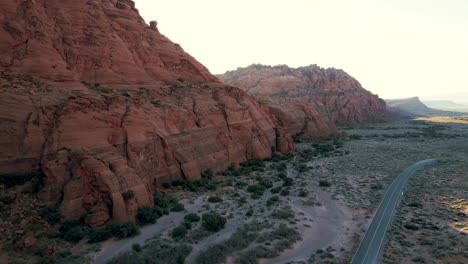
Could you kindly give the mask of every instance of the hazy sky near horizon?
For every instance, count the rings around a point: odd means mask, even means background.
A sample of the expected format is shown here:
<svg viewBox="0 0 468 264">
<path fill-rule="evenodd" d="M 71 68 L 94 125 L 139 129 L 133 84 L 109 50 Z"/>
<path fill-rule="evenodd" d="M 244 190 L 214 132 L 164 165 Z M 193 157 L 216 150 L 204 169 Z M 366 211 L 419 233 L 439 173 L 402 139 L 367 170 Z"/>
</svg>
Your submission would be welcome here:
<svg viewBox="0 0 468 264">
<path fill-rule="evenodd" d="M 234 1 L 212 0 L 173 0 L 169 1 L 153 0 L 135 0 L 137 8 L 146 21 L 156 20 L 161 33 L 177 43 L 215 74 L 257 63 L 269 65 L 285 64 L 294 67 L 316 64 L 323 67 L 341 68 L 360 81 L 363 87 L 384 98 L 394 98 L 414 96 L 426 97 L 446 93 L 468 93 L 468 0 L 460 0 L 305 0 L 278 1 L 272 0 L 238 0 Z"/>
</svg>

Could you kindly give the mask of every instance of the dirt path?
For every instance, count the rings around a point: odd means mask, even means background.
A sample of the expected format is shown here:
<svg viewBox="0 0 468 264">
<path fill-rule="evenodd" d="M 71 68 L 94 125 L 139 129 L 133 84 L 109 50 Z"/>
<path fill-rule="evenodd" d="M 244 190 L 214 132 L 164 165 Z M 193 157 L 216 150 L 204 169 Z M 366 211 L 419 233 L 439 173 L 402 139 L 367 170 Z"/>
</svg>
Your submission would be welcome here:
<svg viewBox="0 0 468 264">
<path fill-rule="evenodd" d="M 297 242 L 292 248 L 282 252 L 280 256 L 273 258 L 260 260 L 260 264 L 282 264 L 294 261 L 307 261 L 316 250 L 326 248 L 330 246 L 338 250 L 351 240 L 352 234 L 349 230 L 356 230 L 357 223 L 352 219 L 355 212 L 333 199 L 331 193 L 324 191 L 317 186 L 312 186 L 309 190 L 316 198 L 321 205 L 319 206 L 312 206 L 304 205 L 300 199 L 291 200 L 289 204 L 295 213 L 296 217 L 301 219 L 297 227 L 302 236 L 302 240 Z M 288 175 L 292 176 L 298 173 L 293 170 L 288 170 Z"/>
<path fill-rule="evenodd" d="M 315 186 L 312 191 L 316 194 L 317 199 L 322 205 L 318 207 L 304 206 L 297 200 L 290 203 L 292 210 L 302 218 L 298 226 L 300 232 L 302 236 L 302 240 L 296 243 L 292 248 L 285 251 L 278 257 L 271 259 L 262 259 L 259 263 L 278 264 L 282 264 L 294 261 L 307 261 L 314 252 L 318 249 L 322 249 L 331 246 L 336 249 L 341 247 L 351 236 L 347 235 L 346 228 L 352 224 L 352 213 L 341 205 L 337 201 L 332 198 L 330 194 L 321 190 Z"/>
</svg>

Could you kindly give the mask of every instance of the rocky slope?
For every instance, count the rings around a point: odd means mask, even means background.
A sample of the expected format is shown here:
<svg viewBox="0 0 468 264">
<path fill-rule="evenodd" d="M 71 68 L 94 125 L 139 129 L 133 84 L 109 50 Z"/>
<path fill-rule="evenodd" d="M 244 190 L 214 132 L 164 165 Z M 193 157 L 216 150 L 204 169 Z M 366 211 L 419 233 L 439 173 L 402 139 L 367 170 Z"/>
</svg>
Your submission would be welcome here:
<svg viewBox="0 0 468 264">
<path fill-rule="evenodd" d="M 125 221 L 133 218 L 138 207 L 152 202 L 152 190 L 163 183 L 178 179 L 198 179 L 202 171 L 209 169 L 220 172 L 230 164 L 270 156 L 273 147 L 286 152 L 292 149 L 291 139 L 267 109 L 260 106 L 245 92 L 222 84 L 203 66 L 158 31 L 156 22 L 146 25 L 131 0 L 90 0 L 86 1 L 58 0 L 4 0 L 0 4 L 0 177 L 12 177 L 44 175 L 46 184 L 38 196 L 47 201 L 60 203 L 62 212 L 67 219 L 76 219 L 85 214 L 88 225 L 99 226 L 111 220 Z M 122 192 L 133 189 L 135 197 L 128 201 L 123 201 Z"/>
<path fill-rule="evenodd" d="M 252 65 L 245 68 L 240 68 L 217 76 L 220 80 L 227 84 L 239 87 L 255 97 L 261 102 L 268 105 L 291 134 L 303 132 L 308 136 L 325 136 L 336 132 L 336 124 L 345 125 L 368 122 L 379 121 L 387 118 L 388 114 L 385 109 L 385 102 L 377 96 L 364 89 L 358 81 L 343 71 L 331 68 L 326 69 L 313 65 L 305 67 L 293 68 L 284 65 L 276 66 Z"/>
</svg>

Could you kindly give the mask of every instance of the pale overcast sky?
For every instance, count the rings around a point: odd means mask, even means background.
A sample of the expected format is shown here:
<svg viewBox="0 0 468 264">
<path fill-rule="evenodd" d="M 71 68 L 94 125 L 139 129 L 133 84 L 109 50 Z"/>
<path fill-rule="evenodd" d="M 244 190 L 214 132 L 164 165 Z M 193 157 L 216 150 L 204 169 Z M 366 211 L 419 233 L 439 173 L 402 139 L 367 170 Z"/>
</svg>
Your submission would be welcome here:
<svg viewBox="0 0 468 264">
<path fill-rule="evenodd" d="M 146 21 L 156 20 L 162 33 L 181 46 L 215 74 L 257 63 L 270 65 L 285 64 L 294 67 L 317 64 L 323 67 L 333 67 L 343 69 L 359 80 L 365 88 L 386 98 L 408 97 L 417 95 L 422 97 L 445 93 L 468 93 L 468 0 L 294 0 L 286 1 L 264 0 L 238 0 L 234 1 L 214 0 L 135 0 L 137 8 Z"/>
</svg>

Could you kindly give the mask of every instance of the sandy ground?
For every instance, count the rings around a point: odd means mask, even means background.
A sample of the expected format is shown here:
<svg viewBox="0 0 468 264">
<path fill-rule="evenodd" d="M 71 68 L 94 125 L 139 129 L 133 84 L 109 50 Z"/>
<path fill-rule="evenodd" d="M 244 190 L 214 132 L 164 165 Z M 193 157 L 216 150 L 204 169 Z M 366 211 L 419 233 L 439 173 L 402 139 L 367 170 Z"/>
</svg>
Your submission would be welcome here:
<svg viewBox="0 0 468 264">
<path fill-rule="evenodd" d="M 264 264 L 271 263 L 306 262 L 320 250 L 330 249 L 332 259 L 316 259 L 317 263 L 332 261 L 339 263 L 347 263 L 357 247 L 387 186 L 404 168 L 418 160 L 449 156 L 453 157 L 466 155 L 468 147 L 468 126 L 456 124 L 443 124 L 449 126 L 436 131 L 445 135 L 455 135 L 439 138 L 406 136 L 423 131 L 428 124 L 409 122 L 399 122 L 358 129 L 347 129 L 348 135 L 357 134 L 365 137 L 358 140 L 350 140 L 345 142 L 340 154 L 318 157 L 302 160 L 297 156 L 288 162 L 288 176 L 294 179 L 294 184 L 290 187 L 291 195 L 282 196 L 266 191 L 260 199 L 251 199 L 245 188 L 230 186 L 200 194 L 182 192 L 180 197 L 184 197 L 186 213 L 173 213 L 158 220 L 157 224 L 145 227 L 141 235 L 130 239 L 105 243 L 101 252 L 96 255 L 96 263 L 101 263 L 120 252 L 130 250 L 132 244 L 139 243 L 143 245 L 146 240 L 158 236 L 169 237 L 168 232 L 182 221 L 185 214 L 189 212 L 201 213 L 215 211 L 227 217 L 228 221 L 225 228 L 219 232 L 208 236 L 192 245 L 193 249 L 185 263 L 195 263 L 196 256 L 213 245 L 226 241 L 241 225 L 255 221 L 265 222 L 272 226 L 281 222 L 286 223 L 300 232 L 302 239 L 275 258 L 259 260 Z M 256 172 L 251 175 L 238 178 L 221 177 L 222 181 L 229 180 L 251 184 L 255 183 L 255 176 L 272 179 L 275 188 L 283 183 L 275 177 L 276 171 L 272 170 L 270 161 L 265 172 Z M 270 218 L 272 211 L 288 205 L 294 213 L 294 221 Z M 220 196 L 224 201 L 219 204 L 211 204 L 206 201 L 210 195 Z M 281 198 L 277 205 L 266 207 L 265 202 L 274 195 Z M 318 181 L 324 179 L 331 183 L 330 187 L 324 188 L 318 187 Z M 300 173 L 295 168 L 299 163 L 307 165 L 310 169 Z M 299 150 L 311 148 L 312 143 L 302 143 L 297 145 Z M 307 190 L 309 194 L 306 198 L 297 196 L 299 190 Z M 244 213 L 250 208 L 254 209 L 254 215 L 248 218 Z M 242 205 L 238 203 L 239 197 L 245 197 L 246 202 Z M 234 263 L 235 254 L 228 258 L 228 263 Z M 306 203 L 307 200 L 316 200 L 315 204 Z"/>
</svg>

